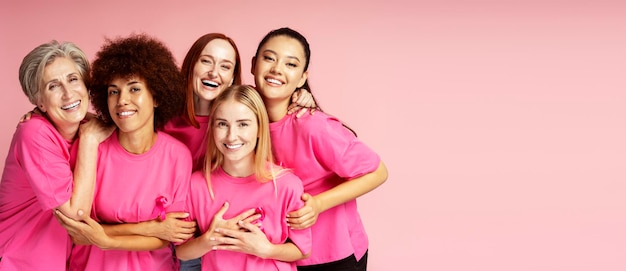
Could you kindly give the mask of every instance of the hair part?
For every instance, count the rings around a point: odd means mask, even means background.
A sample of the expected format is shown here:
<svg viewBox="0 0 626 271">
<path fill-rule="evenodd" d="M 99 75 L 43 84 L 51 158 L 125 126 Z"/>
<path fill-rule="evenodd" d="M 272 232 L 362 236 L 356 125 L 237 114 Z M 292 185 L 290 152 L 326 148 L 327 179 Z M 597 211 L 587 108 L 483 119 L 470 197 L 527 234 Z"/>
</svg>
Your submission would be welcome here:
<svg viewBox="0 0 626 271">
<path fill-rule="evenodd" d="M 112 123 L 112 118 L 108 109 L 108 86 L 114 79 L 138 77 L 144 80 L 157 105 L 154 114 L 154 124 L 155 130 L 160 130 L 171 119 L 182 114 L 184 101 L 183 80 L 177 65 L 170 51 L 161 41 L 144 34 L 133 34 L 128 37 L 112 40 L 108 39 L 97 54 L 92 66 L 92 86 L 91 93 L 93 106 L 105 122 Z"/>
<path fill-rule="evenodd" d="M 84 52 L 73 43 L 69 42 L 58 43 L 55 39 L 49 42 L 39 45 L 28 53 L 23 59 L 19 68 L 19 79 L 23 92 L 28 98 L 31 104 L 36 105 L 40 102 L 40 92 L 44 87 L 44 76 L 45 68 L 59 58 L 67 58 L 73 61 L 85 85 L 89 87 L 90 77 L 90 64 Z"/>
<path fill-rule="evenodd" d="M 194 127 L 199 128 L 199 122 L 195 119 L 194 90 L 194 83 L 193 79 L 194 75 L 194 69 L 196 64 L 199 60 L 202 52 L 208 43 L 216 39 L 222 39 L 228 42 L 235 50 L 236 61 L 234 69 L 233 85 L 239 85 L 242 83 L 241 72 L 241 64 L 239 51 L 234 41 L 229 37 L 220 33 L 209 33 L 198 38 L 190 48 L 185 57 L 182 64 L 181 71 L 184 81 L 185 104 L 184 109 L 183 118 L 187 120 Z"/>
</svg>

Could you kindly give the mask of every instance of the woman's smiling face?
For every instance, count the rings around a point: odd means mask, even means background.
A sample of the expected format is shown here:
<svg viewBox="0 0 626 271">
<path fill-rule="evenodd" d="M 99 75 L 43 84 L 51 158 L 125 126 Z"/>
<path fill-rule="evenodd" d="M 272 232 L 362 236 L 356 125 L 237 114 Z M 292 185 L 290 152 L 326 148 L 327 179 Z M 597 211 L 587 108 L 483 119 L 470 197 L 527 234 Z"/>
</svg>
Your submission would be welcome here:
<svg viewBox="0 0 626 271">
<path fill-rule="evenodd" d="M 214 39 L 205 46 L 199 58 L 194 67 L 194 75 L 193 79 L 194 85 L 194 93 L 201 99 L 207 101 L 211 101 L 227 87 L 233 84 L 236 61 L 236 52 L 232 45 L 227 41 L 223 39 Z"/>
</svg>

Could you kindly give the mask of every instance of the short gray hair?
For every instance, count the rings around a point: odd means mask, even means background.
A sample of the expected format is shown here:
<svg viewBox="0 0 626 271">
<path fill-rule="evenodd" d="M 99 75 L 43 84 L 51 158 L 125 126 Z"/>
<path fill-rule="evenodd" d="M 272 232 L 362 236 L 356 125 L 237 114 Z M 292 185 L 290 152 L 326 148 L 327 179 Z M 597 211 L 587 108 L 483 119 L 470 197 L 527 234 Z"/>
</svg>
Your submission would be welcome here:
<svg viewBox="0 0 626 271">
<path fill-rule="evenodd" d="M 53 62 L 58 58 L 68 58 L 74 62 L 84 82 L 88 86 L 90 71 L 90 64 L 84 52 L 74 44 L 70 42 L 60 43 L 53 39 L 51 42 L 45 43 L 38 46 L 26 55 L 23 59 L 19 69 L 19 79 L 23 91 L 33 105 L 37 105 L 39 99 L 40 91 L 43 87 L 43 76 L 45 67 Z"/>
</svg>

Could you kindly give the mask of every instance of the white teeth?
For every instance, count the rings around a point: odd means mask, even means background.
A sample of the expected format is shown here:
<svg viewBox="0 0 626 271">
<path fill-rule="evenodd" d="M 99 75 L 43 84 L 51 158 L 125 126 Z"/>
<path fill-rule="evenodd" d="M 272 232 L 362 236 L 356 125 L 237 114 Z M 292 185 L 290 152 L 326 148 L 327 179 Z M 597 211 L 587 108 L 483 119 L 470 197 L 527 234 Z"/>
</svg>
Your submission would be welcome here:
<svg viewBox="0 0 626 271">
<path fill-rule="evenodd" d="M 244 145 L 242 144 L 237 144 L 233 145 L 223 144 L 229 149 L 235 149 L 240 147 Z"/>
<path fill-rule="evenodd" d="M 203 85 L 211 87 L 218 87 L 219 85 L 218 83 L 213 81 L 207 80 L 202 80 Z"/>
<path fill-rule="evenodd" d="M 278 80 L 270 78 L 267 78 L 266 81 L 273 84 L 282 85 L 282 82 Z"/>
<path fill-rule="evenodd" d="M 119 112 L 118 115 L 121 116 L 127 116 L 131 115 L 135 113 L 134 111 L 127 111 L 123 112 Z"/>
<path fill-rule="evenodd" d="M 78 106 L 81 102 L 82 101 L 77 101 L 73 103 L 62 107 L 60 107 L 64 110 L 66 110 L 74 108 Z"/>
</svg>

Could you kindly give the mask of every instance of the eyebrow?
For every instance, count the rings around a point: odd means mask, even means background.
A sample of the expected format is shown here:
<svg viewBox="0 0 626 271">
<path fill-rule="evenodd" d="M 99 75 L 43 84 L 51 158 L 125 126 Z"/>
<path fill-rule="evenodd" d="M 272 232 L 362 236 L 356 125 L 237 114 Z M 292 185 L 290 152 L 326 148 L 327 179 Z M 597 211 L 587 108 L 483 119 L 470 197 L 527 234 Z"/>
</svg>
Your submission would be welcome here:
<svg viewBox="0 0 626 271">
<path fill-rule="evenodd" d="M 54 78 L 46 82 L 44 82 L 44 86 L 49 84 L 53 82 L 57 82 L 61 81 L 56 78 Z M 67 78 L 71 76 L 76 75 L 78 76 L 80 74 L 77 72 L 73 72 L 69 74 L 65 77 Z"/>
<path fill-rule="evenodd" d="M 216 59 L 213 55 L 207 54 L 201 54 L 199 58 L 200 59 L 202 57 L 208 57 L 215 61 Z M 231 64 L 234 64 L 234 62 L 230 60 L 226 59 L 220 59 L 219 63 L 220 62 L 227 62 Z"/>
<path fill-rule="evenodd" d="M 275 51 L 268 49 L 267 49 L 262 52 L 266 53 L 268 52 L 276 55 L 278 55 Z M 293 56 L 287 55 L 286 57 L 288 58 L 298 60 L 296 61 L 300 62 L 299 58 L 295 56 Z"/>
<path fill-rule="evenodd" d="M 130 81 L 125 85 L 129 86 L 135 84 L 140 84 L 142 83 L 136 80 L 133 81 Z M 113 84 L 109 84 L 108 87 L 117 87 L 117 85 Z"/>
<path fill-rule="evenodd" d="M 237 122 L 246 122 L 246 121 L 250 122 L 253 120 L 249 119 L 241 119 L 234 121 Z M 227 120 L 222 118 L 216 117 L 215 121 L 216 120 L 229 122 Z"/>
</svg>

